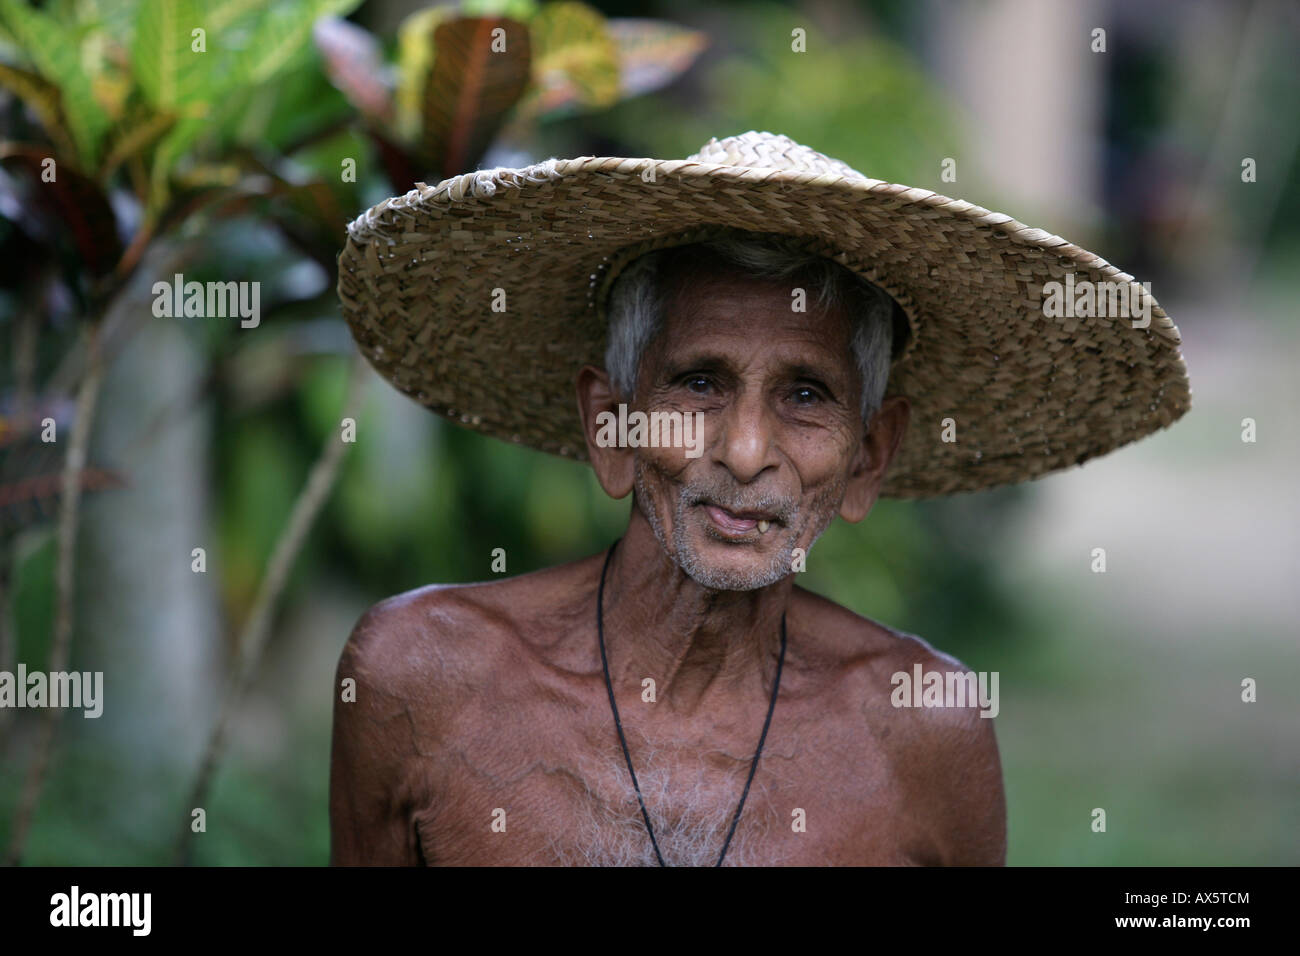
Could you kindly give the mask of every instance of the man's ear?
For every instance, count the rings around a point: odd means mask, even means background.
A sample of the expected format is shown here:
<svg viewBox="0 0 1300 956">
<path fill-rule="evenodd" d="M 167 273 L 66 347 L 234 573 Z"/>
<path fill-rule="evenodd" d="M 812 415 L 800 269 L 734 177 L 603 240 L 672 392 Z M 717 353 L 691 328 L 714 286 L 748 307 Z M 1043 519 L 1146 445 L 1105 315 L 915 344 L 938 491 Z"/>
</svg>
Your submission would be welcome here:
<svg viewBox="0 0 1300 956">
<path fill-rule="evenodd" d="M 609 433 L 608 414 L 617 419 L 619 399 L 612 386 L 607 371 L 587 364 L 579 372 L 576 380 L 577 400 L 589 457 L 599 483 L 612 498 L 620 499 L 630 493 L 634 486 L 634 449 L 610 444 L 604 446 L 596 440 L 602 432 Z"/>
<path fill-rule="evenodd" d="M 840 512 L 841 516 L 850 523 L 860 522 L 868 514 L 877 499 L 889 465 L 901 444 L 910 419 L 911 402 L 906 396 L 893 396 L 884 399 L 880 408 L 872 418 L 855 455 Z"/>
</svg>

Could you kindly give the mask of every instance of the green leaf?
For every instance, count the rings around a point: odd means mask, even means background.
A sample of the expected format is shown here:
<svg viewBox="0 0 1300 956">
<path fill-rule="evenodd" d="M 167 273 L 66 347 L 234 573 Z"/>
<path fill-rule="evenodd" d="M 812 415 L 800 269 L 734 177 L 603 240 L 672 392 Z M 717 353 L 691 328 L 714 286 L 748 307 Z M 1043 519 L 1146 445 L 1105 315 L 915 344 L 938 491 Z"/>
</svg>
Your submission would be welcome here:
<svg viewBox="0 0 1300 956">
<path fill-rule="evenodd" d="M 95 168 L 101 139 L 109 125 L 109 118 L 94 97 L 89 75 L 82 69 L 78 47 L 67 34 L 65 25 L 20 0 L 0 0 L 0 10 L 6 24 L 23 51 L 44 78 L 59 87 L 65 117 L 78 151 L 80 165 L 85 169 Z"/>
<path fill-rule="evenodd" d="M 38 75 L 0 62 L 0 86 L 11 91 L 33 110 L 59 154 L 75 164 L 76 149 L 65 122 L 59 89 Z"/>
<path fill-rule="evenodd" d="M 253 11 L 265 7 L 265 0 L 224 0 L 226 1 L 209 5 L 205 15 L 207 29 L 214 34 L 224 31 L 229 27 L 237 23 Z"/>
<path fill-rule="evenodd" d="M 434 33 L 436 52 L 424 97 L 424 149 L 433 166 L 444 178 L 473 169 L 501 127 L 509 111 L 518 102 L 530 82 L 531 51 L 528 27 L 519 21 L 496 18 L 463 18 L 439 24 Z"/>
<path fill-rule="evenodd" d="M 323 74 L 318 61 L 311 61 L 282 74 L 269 87 L 254 89 L 256 100 L 241 111 L 232 142 L 254 146 L 271 153 L 291 152 L 298 146 L 329 135 L 329 131 L 350 124 L 356 117 L 356 111 Z"/>
<path fill-rule="evenodd" d="M 102 32 L 122 43 L 127 43 L 134 32 L 139 0 L 78 0 L 69 5 L 79 27 L 84 32 Z"/>
<path fill-rule="evenodd" d="M 255 85 L 264 82 L 289 65 L 308 45 L 316 20 L 324 16 L 337 16 L 345 14 L 359 5 L 360 0 L 296 0 L 275 5 L 265 12 L 259 22 L 241 59 L 240 73 L 245 82 Z"/>
<path fill-rule="evenodd" d="M 576 107 L 601 108 L 617 102 L 620 92 L 620 72 L 617 46 L 606 28 L 605 18 L 598 12 L 579 2 L 559 2 L 545 5 L 529 24 L 533 54 L 533 87 L 521 109 L 522 114 L 534 116 Z"/>
<path fill-rule="evenodd" d="M 137 13 L 136 32 L 132 49 L 132 61 L 138 82 L 151 104 L 160 110 L 167 111 L 204 98 L 209 91 L 208 78 L 214 52 L 195 52 L 192 30 L 204 28 L 203 17 L 195 0 L 142 0 Z M 216 42 L 215 33 L 205 36 L 205 46 Z"/>
<path fill-rule="evenodd" d="M 150 194 L 147 211 L 154 215 L 159 214 L 170 196 L 170 183 L 176 173 L 179 161 L 184 154 L 203 133 L 211 129 L 211 124 L 206 115 L 181 118 L 159 142 L 155 152 L 151 171 Z"/>
<path fill-rule="evenodd" d="M 114 128 L 100 175 L 105 182 L 120 164 L 128 160 L 133 156 L 146 150 L 172 127 L 176 120 L 176 115 L 168 113 L 148 113 L 130 122 L 121 124 Z"/>
<path fill-rule="evenodd" d="M 532 18 L 538 10 L 538 3 L 534 0 L 462 0 L 458 11 L 461 16 L 476 18 L 507 18 L 526 21 Z"/>
<path fill-rule="evenodd" d="M 239 73 L 243 81 L 251 85 L 263 82 L 287 65 L 306 44 L 313 24 L 307 13 L 310 3 L 304 0 L 276 5 L 265 10 L 252 35 L 241 61 Z"/>
<path fill-rule="evenodd" d="M 362 4 L 363 0 L 316 0 L 311 4 L 312 8 L 311 17 L 313 22 L 322 17 L 344 17 L 352 13 Z"/>
</svg>

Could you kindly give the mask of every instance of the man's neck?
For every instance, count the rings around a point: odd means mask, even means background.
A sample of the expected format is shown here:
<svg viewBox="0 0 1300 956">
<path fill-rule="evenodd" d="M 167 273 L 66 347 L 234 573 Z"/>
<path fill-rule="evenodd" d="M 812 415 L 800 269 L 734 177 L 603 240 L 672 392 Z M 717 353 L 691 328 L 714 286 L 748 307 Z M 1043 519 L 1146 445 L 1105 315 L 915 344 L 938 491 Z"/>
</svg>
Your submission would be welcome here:
<svg viewBox="0 0 1300 956">
<path fill-rule="evenodd" d="M 713 590 L 697 583 L 667 554 L 638 508 L 633 506 L 629 527 L 617 546 L 607 574 L 604 592 L 604 636 L 614 688 L 640 693 L 644 678 L 654 679 L 656 700 L 669 706 L 655 711 L 689 715 L 716 697 L 761 697 L 771 694 L 779 652 L 781 619 L 789 604 L 794 579 L 790 575 L 767 587 L 746 591 Z"/>
</svg>

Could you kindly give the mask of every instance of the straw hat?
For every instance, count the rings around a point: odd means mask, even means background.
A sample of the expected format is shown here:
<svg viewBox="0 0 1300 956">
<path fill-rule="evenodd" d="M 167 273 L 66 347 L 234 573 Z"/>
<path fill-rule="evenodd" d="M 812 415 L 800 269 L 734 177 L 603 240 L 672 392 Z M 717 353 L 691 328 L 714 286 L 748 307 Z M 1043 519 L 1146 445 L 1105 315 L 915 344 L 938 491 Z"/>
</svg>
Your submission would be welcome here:
<svg viewBox="0 0 1300 956">
<path fill-rule="evenodd" d="M 573 386 L 582 364 L 604 365 L 604 295 L 621 268 L 646 250 L 703 239 L 722 229 L 784 234 L 870 280 L 895 298 L 910 331 L 892 366 L 887 393 L 909 395 L 913 407 L 910 425 L 881 493 L 907 499 L 972 490 L 1028 479 L 1102 454 L 1172 423 L 1191 407 L 1178 330 L 1146 291 L 1134 286 L 1133 309 L 1150 308 L 1148 327 L 1137 329 L 1129 318 L 1049 317 L 1044 310 L 1048 282 L 1133 282 L 1132 277 L 1066 240 L 980 207 L 916 188 L 874 180 L 785 136 L 753 131 L 709 143 L 685 160 L 587 157 L 466 173 L 383 201 L 352 221 L 340 260 L 338 289 L 345 317 L 365 357 L 396 388 L 453 421 L 501 439 L 581 460 L 587 456 Z"/>
</svg>

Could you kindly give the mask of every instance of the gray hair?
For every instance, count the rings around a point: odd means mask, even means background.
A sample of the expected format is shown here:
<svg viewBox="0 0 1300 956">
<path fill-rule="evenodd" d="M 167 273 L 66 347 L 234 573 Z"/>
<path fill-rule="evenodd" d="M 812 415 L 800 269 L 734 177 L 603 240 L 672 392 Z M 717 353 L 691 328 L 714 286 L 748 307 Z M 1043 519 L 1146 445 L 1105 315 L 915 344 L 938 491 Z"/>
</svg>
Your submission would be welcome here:
<svg viewBox="0 0 1300 956">
<path fill-rule="evenodd" d="M 635 390 L 642 353 L 661 328 L 670 291 L 664 277 L 670 264 L 694 263 L 711 254 L 754 278 L 784 279 L 797 276 L 809 293 L 816 292 L 818 305 L 823 309 L 846 308 L 854 327 L 850 345 L 862 382 L 861 417 L 868 424 L 881 404 L 888 379 L 893 341 L 893 301 L 886 293 L 837 262 L 771 237 L 718 238 L 700 243 L 655 250 L 638 257 L 619 274 L 610 291 L 607 304 L 608 332 L 605 366 L 619 395 L 631 396 Z"/>
</svg>

